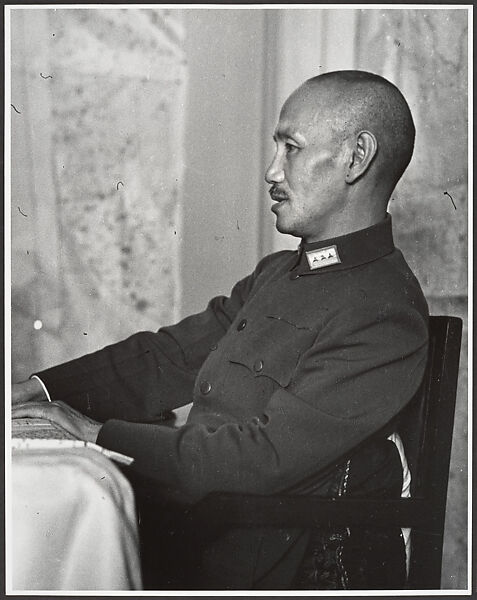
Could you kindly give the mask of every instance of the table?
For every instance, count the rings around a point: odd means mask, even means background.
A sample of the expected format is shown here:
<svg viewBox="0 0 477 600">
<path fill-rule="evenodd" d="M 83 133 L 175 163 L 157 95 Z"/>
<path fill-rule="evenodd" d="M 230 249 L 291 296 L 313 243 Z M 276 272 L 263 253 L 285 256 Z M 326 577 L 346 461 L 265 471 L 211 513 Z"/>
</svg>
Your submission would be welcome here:
<svg viewBox="0 0 477 600">
<path fill-rule="evenodd" d="M 12 449 L 11 488 L 11 522 L 7 521 L 7 554 L 10 558 L 12 591 L 39 590 L 138 590 L 142 589 L 137 522 L 134 495 L 128 480 L 112 461 L 93 449 L 85 448 L 37 449 Z"/>
</svg>

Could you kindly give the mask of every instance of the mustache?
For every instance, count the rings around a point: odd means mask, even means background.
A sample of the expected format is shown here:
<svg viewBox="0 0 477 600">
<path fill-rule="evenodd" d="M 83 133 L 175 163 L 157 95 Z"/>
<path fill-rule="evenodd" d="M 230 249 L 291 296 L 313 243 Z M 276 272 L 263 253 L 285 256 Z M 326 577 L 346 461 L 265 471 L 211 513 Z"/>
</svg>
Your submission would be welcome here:
<svg viewBox="0 0 477 600">
<path fill-rule="evenodd" d="M 276 184 L 273 184 L 269 190 L 269 194 L 273 200 L 277 201 L 289 199 L 288 194 L 283 190 Z"/>
</svg>

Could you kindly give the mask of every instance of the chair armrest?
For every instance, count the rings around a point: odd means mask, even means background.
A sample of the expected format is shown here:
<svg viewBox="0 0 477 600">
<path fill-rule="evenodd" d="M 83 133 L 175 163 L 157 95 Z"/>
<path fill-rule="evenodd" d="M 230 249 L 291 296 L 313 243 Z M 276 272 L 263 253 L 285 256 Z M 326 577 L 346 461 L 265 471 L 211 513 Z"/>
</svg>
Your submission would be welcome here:
<svg viewBox="0 0 477 600">
<path fill-rule="evenodd" d="M 424 499 L 416 498 L 389 500 L 348 498 L 328 499 L 311 496 L 293 496 L 289 495 L 269 496 L 214 493 L 208 495 L 188 510 L 188 516 L 192 523 L 197 525 L 204 524 L 218 528 L 223 526 L 250 527 L 266 527 L 270 526 L 281 527 L 312 527 L 316 526 L 327 527 L 363 525 L 381 527 L 396 526 L 432 530 L 436 516 L 430 512 Z"/>
</svg>

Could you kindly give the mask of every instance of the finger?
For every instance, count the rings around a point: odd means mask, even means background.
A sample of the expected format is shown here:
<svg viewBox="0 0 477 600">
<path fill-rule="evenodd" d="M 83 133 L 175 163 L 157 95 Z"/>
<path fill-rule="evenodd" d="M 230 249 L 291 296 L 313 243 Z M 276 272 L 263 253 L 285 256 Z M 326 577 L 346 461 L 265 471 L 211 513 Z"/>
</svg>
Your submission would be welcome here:
<svg viewBox="0 0 477 600">
<path fill-rule="evenodd" d="M 24 418 L 28 417 L 33 418 L 47 418 L 46 414 L 47 412 L 44 406 L 33 402 L 29 402 L 24 404 L 16 405 L 12 408 L 11 415 L 12 413 L 12 418 Z"/>
<path fill-rule="evenodd" d="M 83 416 L 73 408 L 61 401 L 53 401 L 48 403 L 48 405 L 45 409 L 45 418 L 59 425 L 64 429 L 77 436 L 79 432 L 78 425 L 78 421 Z"/>
<path fill-rule="evenodd" d="M 60 401 L 56 401 L 47 403 L 39 402 L 27 402 L 12 409 L 12 414 L 13 418 L 18 418 L 25 417 L 46 419 L 59 425 L 64 429 L 81 439 L 87 439 L 91 441 L 96 441 L 98 431 L 101 425 Z"/>
<path fill-rule="evenodd" d="M 51 409 L 53 403 L 47 402 L 42 401 L 44 400 L 36 400 L 32 401 L 24 401 L 19 403 L 12 407 L 12 411 L 15 410 L 27 408 L 38 408 L 44 410 L 46 414 L 46 412 Z"/>
<path fill-rule="evenodd" d="M 12 407 L 12 418 L 36 418 L 45 419 L 51 421 L 59 422 L 58 420 L 64 412 L 62 408 L 53 403 L 45 403 L 42 401 L 29 401 L 19 405 Z"/>
<path fill-rule="evenodd" d="M 61 409 L 63 412 L 67 413 L 80 415 L 81 413 L 64 402 L 60 400 L 55 400 L 51 402 L 50 401 L 51 406 L 57 407 Z"/>
<path fill-rule="evenodd" d="M 75 409 L 70 406 L 62 401 L 54 401 L 50 403 L 59 407 L 63 409 L 64 413 L 68 415 L 90 423 L 94 425 L 98 425 L 98 421 L 95 420 Z"/>
</svg>

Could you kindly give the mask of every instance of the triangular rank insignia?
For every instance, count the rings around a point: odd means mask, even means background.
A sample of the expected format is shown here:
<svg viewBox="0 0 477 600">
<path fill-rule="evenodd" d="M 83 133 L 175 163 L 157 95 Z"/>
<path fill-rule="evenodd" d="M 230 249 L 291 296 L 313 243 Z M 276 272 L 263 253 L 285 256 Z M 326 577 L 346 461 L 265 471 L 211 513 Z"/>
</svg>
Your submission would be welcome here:
<svg viewBox="0 0 477 600">
<path fill-rule="evenodd" d="M 341 260 L 338 253 L 336 245 L 318 249 L 305 252 L 308 262 L 310 270 L 318 269 L 321 268 L 336 264 L 341 263 Z"/>
</svg>

